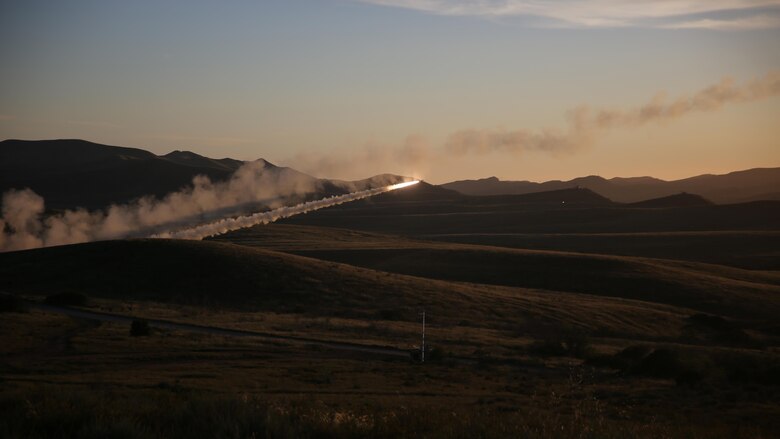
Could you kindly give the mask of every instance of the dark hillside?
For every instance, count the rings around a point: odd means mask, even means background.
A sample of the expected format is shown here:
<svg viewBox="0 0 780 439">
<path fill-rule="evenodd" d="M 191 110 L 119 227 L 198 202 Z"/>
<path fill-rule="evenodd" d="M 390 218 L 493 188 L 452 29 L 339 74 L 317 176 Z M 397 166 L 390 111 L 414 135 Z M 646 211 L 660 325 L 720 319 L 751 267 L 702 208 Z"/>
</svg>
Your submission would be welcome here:
<svg viewBox="0 0 780 439">
<path fill-rule="evenodd" d="M 665 197 L 647 200 L 629 204 L 630 207 L 647 208 L 659 208 L 682 207 L 708 206 L 714 204 L 713 203 L 698 195 L 686 193 L 679 193 L 681 194 L 672 195 Z"/>
</svg>

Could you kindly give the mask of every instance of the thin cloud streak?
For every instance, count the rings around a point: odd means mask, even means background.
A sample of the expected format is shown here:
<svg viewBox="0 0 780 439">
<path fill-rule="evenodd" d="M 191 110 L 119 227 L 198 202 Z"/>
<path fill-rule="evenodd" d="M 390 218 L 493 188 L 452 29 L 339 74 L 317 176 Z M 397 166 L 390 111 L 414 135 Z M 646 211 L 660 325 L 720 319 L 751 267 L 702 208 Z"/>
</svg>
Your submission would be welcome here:
<svg viewBox="0 0 780 439">
<path fill-rule="evenodd" d="M 623 27 L 634 26 L 643 27 L 713 29 L 718 30 L 753 29 L 772 27 L 780 27 L 776 9 L 780 7 L 780 0 L 714 0 L 706 1 L 684 0 L 573 0 L 551 1 L 525 0 L 356 0 L 364 3 L 415 10 L 438 15 L 492 17 L 525 17 L 552 20 L 554 26 L 595 27 Z M 757 16 L 730 18 L 719 18 L 712 15 L 723 12 L 744 13 L 754 12 L 759 9 L 768 9 L 773 12 Z M 681 19 L 687 16 L 700 16 L 695 19 Z"/>
<path fill-rule="evenodd" d="M 722 30 L 745 30 L 768 29 L 780 27 L 780 17 L 776 17 L 765 15 L 759 15 L 755 16 L 740 18 L 730 20 L 704 19 L 687 21 L 665 25 L 663 27 L 671 29 L 699 29 Z"/>
</svg>

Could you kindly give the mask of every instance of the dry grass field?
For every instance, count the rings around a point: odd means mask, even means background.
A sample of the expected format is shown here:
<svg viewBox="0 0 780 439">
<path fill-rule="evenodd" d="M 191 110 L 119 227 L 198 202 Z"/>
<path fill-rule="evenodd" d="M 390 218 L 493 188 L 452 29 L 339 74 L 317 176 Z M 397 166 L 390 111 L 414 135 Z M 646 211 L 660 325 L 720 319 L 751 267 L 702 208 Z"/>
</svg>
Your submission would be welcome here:
<svg viewBox="0 0 780 439">
<path fill-rule="evenodd" d="M 734 232 L 697 231 L 627 235 L 609 248 L 609 237 L 521 235 L 547 244 L 524 249 L 521 241 L 495 242 L 420 234 L 388 221 L 388 230 L 376 231 L 326 227 L 320 223 L 351 213 L 345 206 L 277 224 L 247 229 L 204 241 L 146 240 L 111 241 L 0 254 L 0 287 L 2 298 L 0 381 L 0 436 L 7 437 L 660 437 L 771 437 L 780 427 L 780 328 L 775 321 L 780 309 L 780 274 L 765 267 L 711 263 L 731 251 L 724 241 L 738 248 L 736 236 L 777 233 L 765 230 Z M 130 317 L 150 325 L 149 335 L 132 336 L 130 323 L 68 316 L 34 306 L 35 302 L 66 303 L 76 296 L 78 309 Z M 426 310 L 428 360 L 423 365 L 404 356 L 329 347 L 331 342 L 410 351 L 420 345 L 420 311 Z M 352 207 L 367 216 L 425 205 L 419 198 L 403 195 Z M 161 321 L 308 339 L 300 341 L 197 332 L 158 326 Z M 712 236 L 710 251 L 697 248 L 676 259 L 650 250 L 647 244 L 658 236 L 660 249 L 680 236 L 684 243 L 704 242 Z M 434 229 L 444 214 L 418 216 L 419 229 Z M 742 246 L 742 254 L 758 262 L 761 250 Z M 518 206 L 517 212 L 544 212 L 547 207 Z M 451 203 L 431 195 L 427 204 Z"/>
</svg>

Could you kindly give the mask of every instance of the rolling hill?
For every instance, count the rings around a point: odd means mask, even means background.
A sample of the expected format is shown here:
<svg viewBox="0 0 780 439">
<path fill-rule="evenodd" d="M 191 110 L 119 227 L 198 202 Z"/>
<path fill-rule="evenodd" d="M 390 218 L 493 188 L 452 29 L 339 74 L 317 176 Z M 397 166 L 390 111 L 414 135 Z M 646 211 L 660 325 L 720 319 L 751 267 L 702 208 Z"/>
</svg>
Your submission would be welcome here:
<svg viewBox="0 0 780 439">
<path fill-rule="evenodd" d="M 699 195 L 684 193 L 653 199 L 628 204 L 632 207 L 647 208 L 659 208 L 682 207 L 708 206 L 713 204 L 713 203 Z"/>
<path fill-rule="evenodd" d="M 235 232 L 218 237 L 213 240 L 260 248 L 267 248 L 309 257 L 389 272 L 442 280 L 527 288 L 536 288 L 587 294 L 597 296 L 627 298 L 652 303 L 660 303 L 707 312 L 749 319 L 760 318 L 771 321 L 773 313 L 780 312 L 780 276 L 775 273 L 744 270 L 708 264 L 646 258 L 550 251 L 540 251 L 417 240 L 401 237 L 339 229 L 274 224 Z"/>
<path fill-rule="evenodd" d="M 763 201 L 726 205 L 684 202 L 682 207 L 651 209 L 613 202 L 585 188 L 516 195 L 476 196 L 457 195 L 442 189 L 432 190 L 421 183 L 418 191 L 406 189 L 335 207 L 308 215 L 284 219 L 285 224 L 314 225 L 413 236 L 427 236 L 465 234 L 564 233 L 634 233 L 712 231 L 780 230 L 780 201 Z M 669 204 L 673 199 L 651 203 Z"/>
<path fill-rule="evenodd" d="M 465 317 L 482 321 L 485 327 L 498 327 L 525 322 L 530 329 L 546 327 L 556 322 L 589 330 L 607 330 L 622 334 L 646 337 L 675 337 L 691 310 L 666 305 L 614 297 L 443 281 L 383 272 L 268 250 L 207 241 L 145 240 L 127 240 L 90 243 L 0 254 L 0 291 L 22 294 L 45 295 L 66 291 L 78 291 L 90 296 L 126 300 L 146 300 L 230 308 L 245 311 L 259 310 L 325 316 L 329 315 L 371 318 L 386 309 L 397 315 L 414 317 L 423 306 L 440 324 L 455 325 Z"/>
<path fill-rule="evenodd" d="M 35 141 L 7 140 L 0 142 L 0 193 L 13 189 L 29 188 L 45 198 L 47 208 L 60 209 L 84 208 L 97 209 L 113 204 L 125 203 L 137 198 L 150 195 L 159 198 L 191 185 L 194 177 L 200 175 L 207 176 L 213 181 L 226 181 L 245 162 L 228 158 L 213 159 L 187 151 L 176 151 L 160 156 L 141 149 L 104 145 L 76 139 Z M 274 173 L 282 179 L 306 182 L 303 186 L 316 188 L 312 194 L 300 194 L 307 198 L 320 198 L 403 181 L 403 177 L 387 174 L 356 181 L 318 179 L 290 168 L 277 166 L 263 159 L 258 159 L 264 172 Z"/>
<path fill-rule="evenodd" d="M 760 200 L 776 200 L 780 199 L 775 188 L 780 187 L 780 168 L 757 168 L 720 175 L 703 175 L 672 181 L 666 181 L 652 177 L 614 178 L 608 179 L 598 176 L 581 177 L 566 181 L 553 180 L 539 183 L 527 181 L 502 181 L 495 177 L 476 180 L 465 180 L 446 183 L 441 186 L 469 195 L 500 195 L 532 193 L 579 187 L 588 188 L 614 201 L 629 203 L 642 201 L 647 199 L 664 197 L 683 192 L 693 193 L 719 204 L 744 202 Z"/>
</svg>

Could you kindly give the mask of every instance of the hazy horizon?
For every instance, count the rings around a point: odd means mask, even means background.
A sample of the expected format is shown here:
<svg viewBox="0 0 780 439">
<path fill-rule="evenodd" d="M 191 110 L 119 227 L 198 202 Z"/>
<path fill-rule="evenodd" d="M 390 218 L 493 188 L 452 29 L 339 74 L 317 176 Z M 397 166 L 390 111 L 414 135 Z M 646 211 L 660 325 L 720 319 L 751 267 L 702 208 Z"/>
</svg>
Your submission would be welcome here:
<svg viewBox="0 0 780 439">
<path fill-rule="evenodd" d="M 775 121 L 780 111 L 780 53 L 775 49 L 780 33 L 780 1 L 657 2 L 635 1 L 611 2 L 608 8 L 593 0 L 574 0 L 543 5 L 521 1 L 504 2 L 365 0 L 319 1 L 212 4 L 206 2 L 60 3 L 39 1 L 0 6 L 0 51 L 4 58 L 0 91 L 0 138 L 40 139 L 78 138 L 105 144 L 141 148 L 160 154 L 187 149 L 205 156 L 250 160 L 261 158 L 322 177 L 355 179 L 386 172 L 421 178 L 434 183 L 496 176 L 503 180 L 564 180 L 587 175 L 610 177 L 652 176 L 666 180 L 780 165 L 780 128 Z"/>
</svg>

